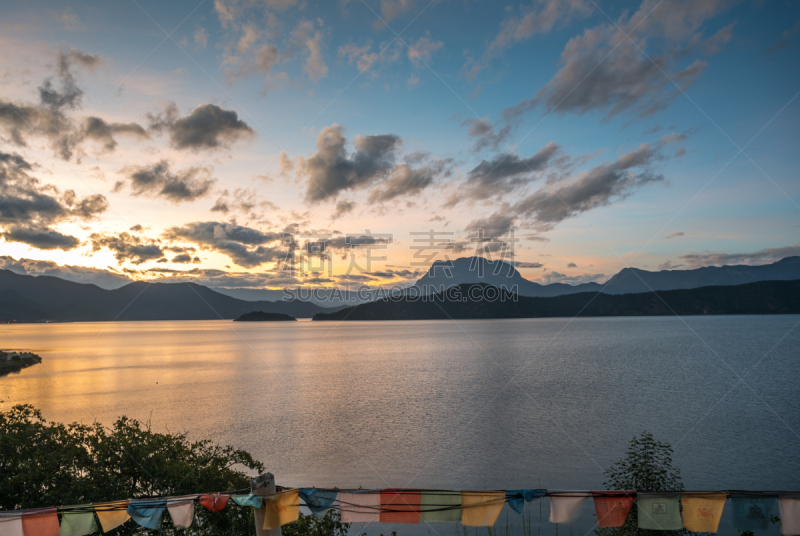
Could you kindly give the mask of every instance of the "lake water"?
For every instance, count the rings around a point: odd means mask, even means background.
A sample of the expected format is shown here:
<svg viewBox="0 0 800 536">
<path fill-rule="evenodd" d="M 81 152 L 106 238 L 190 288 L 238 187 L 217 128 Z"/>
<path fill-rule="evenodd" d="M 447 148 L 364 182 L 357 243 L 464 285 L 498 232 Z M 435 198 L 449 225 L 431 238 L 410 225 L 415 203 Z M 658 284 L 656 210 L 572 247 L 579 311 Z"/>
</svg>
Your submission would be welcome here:
<svg viewBox="0 0 800 536">
<path fill-rule="evenodd" d="M 111 423 L 119 414 L 150 421 L 156 430 L 186 431 L 194 438 L 207 438 L 251 451 L 285 486 L 406 487 L 465 489 L 504 489 L 534 487 L 554 489 L 602 489 L 605 468 L 624 455 L 629 438 L 646 430 L 675 447 L 674 459 L 688 489 L 799 489 L 800 485 L 800 327 L 800 316 L 732 316 L 565 319 L 533 319 L 480 321 L 235 323 L 228 321 L 189 321 L 0 325 L 1 347 L 30 349 L 44 357 L 44 363 L 0 379 L 0 409 L 19 403 L 34 403 L 50 420 Z M 595 521 L 590 500 L 571 530 L 576 535 L 589 531 Z M 399 534 L 454 533 L 453 525 L 400 527 Z M 733 533 L 728 503 L 720 533 Z M 544 500 L 542 530 L 549 534 L 548 505 Z M 388 526 L 367 527 L 368 532 L 387 532 Z M 539 505 L 534 505 L 534 523 L 538 520 Z"/>
</svg>

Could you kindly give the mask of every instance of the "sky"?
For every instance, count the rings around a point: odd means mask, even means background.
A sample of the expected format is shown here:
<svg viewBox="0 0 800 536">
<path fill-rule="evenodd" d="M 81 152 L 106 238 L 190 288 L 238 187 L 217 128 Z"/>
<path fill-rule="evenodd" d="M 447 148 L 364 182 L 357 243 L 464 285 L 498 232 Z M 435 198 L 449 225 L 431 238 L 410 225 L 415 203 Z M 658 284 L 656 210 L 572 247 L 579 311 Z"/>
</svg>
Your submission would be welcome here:
<svg viewBox="0 0 800 536">
<path fill-rule="evenodd" d="M 800 183 L 797 172 L 800 135 L 800 2 L 711 0 L 612 2 L 605 0 L 537 0 L 513 3 L 471 0 L 213 0 L 165 3 L 133 0 L 115 3 L 7 2 L 0 28 L 0 267 L 113 287 L 130 280 L 194 281 L 217 288 L 276 289 L 289 285 L 403 285 L 417 278 L 433 261 L 476 255 L 512 262 L 525 278 L 543 283 L 603 282 L 627 265 L 655 271 L 728 264 L 765 264 L 800 253 Z"/>
</svg>

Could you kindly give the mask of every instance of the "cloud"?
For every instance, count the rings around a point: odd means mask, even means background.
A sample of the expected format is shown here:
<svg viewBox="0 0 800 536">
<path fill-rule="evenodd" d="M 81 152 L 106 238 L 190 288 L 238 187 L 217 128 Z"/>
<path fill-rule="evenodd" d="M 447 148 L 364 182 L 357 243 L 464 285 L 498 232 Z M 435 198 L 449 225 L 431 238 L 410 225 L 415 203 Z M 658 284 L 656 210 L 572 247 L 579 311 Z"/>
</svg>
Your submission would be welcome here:
<svg viewBox="0 0 800 536">
<path fill-rule="evenodd" d="M 380 6 L 382 18 L 387 24 L 402 14 L 411 11 L 417 4 L 418 0 L 381 0 Z M 375 28 L 380 29 L 385 25 L 382 21 L 379 20 L 374 23 Z"/>
<path fill-rule="evenodd" d="M 67 221 L 92 219 L 107 209 L 108 205 L 106 198 L 98 194 L 79 199 L 73 190 L 62 192 L 53 185 L 42 185 L 39 180 L 31 176 L 32 167 L 22 156 L 5 153 L 0 153 L 0 224 L 4 229 L 2 236 L 8 241 L 22 242 L 39 249 L 72 249 L 81 243 L 77 238 L 63 234 L 53 229 L 52 226 Z"/>
<path fill-rule="evenodd" d="M 370 69 L 373 76 L 378 76 L 378 66 L 392 64 L 397 62 L 401 59 L 403 50 L 402 44 L 396 41 L 381 42 L 377 52 L 372 52 L 372 44 L 371 40 L 367 40 L 364 45 L 357 45 L 354 43 L 350 43 L 340 46 L 338 50 L 338 57 L 347 59 L 349 64 L 355 64 L 360 72 L 364 72 Z"/>
<path fill-rule="evenodd" d="M 194 263 L 199 263 L 201 262 L 200 258 L 196 256 L 194 257 L 188 254 L 179 254 L 172 258 L 170 262 L 175 263 L 183 264 Z"/>
<path fill-rule="evenodd" d="M 39 103 L 35 104 L 21 103 L 0 99 L 0 127 L 9 137 L 7 141 L 16 146 L 27 147 L 29 137 L 43 138 L 49 141 L 51 149 L 64 160 L 70 160 L 83 138 L 83 132 L 76 128 L 72 120 L 66 115 L 66 111 L 79 108 L 83 97 L 83 91 L 78 87 L 71 68 L 76 65 L 91 70 L 104 61 L 100 57 L 75 49 L 68 51 L 59 51 L 56 58 L 56 69 L 59 88 L 54 83 L 52 77 L 48 77 L 38 89 Z"/>
<path fill-rule="evenodd" d="M 579 266 L 573 262 L 572 262 L 567 265 L 567 268 L 576 268 Z"/>
<path fill-rule="evenodd" d="M 532 6 L 523 8 L 521 13 L 508 16 L 501 24 L 498 34 L 489 42 L 481 60 L 471 60 L 466 63 L 463 70 L 467 79 L 474 79 L 489 63 L 515 44 L 526 40 L 537 34 L 549 33 L 555 26 L 564 27 L 575 19 L 584 19 L 593 13 L 592 4 L 585 0 L 539 0 L 532 2 Z"/>
<path fill-rule="evenodd" d="M 685 233 L 683 232 L 675 232 L 665 237 L 668 239 L 685 236 Z"/>
<path fill-rule="evenodd" d="M 717 265 L 744 264 L 765 264 L 775 262 L 784 258 L 794 256 L 800 256 L 800 244 L 775 248 L 767 248 L 748 253 L 735 253 L 707 252 L 696 254 L 689 254 L 681 256 L 680 259 L 686 262 L 689 268 L 694 268 Z"/>
<path fill-rule="evenodd" d="M 89 238 L 92 245 L 92 251 L 96 252 L 106 248 L 112 251 L 119 264 L 127 261 L 137 265 L 151 260 L 163 258 L 163 251 L 160 245 L 154 240 L 132 235 L 126 232 L 123 232 L 117 235 L 97 233 L 92 233 Z"/>
<path fill-rule="evenodd" d="M 432 184 L 435 177 L 441 169 L 437 170 L 436 166 L 426 165 L 415 169 L 406 163 L 401 163 L 393 169 L 387 181 L 378 188 L 374 189 L 370 194 L 368 198 L 368 203 L 382 203 L 396 198 L 397 197 L 417 194 Z"/>
<path fill-rule="evenodd" d="M 236 112 L 232 110 L 225 110 L 213 104 L 203 104 L 193 109 L 189 115 L 178 119 L 178 107 L 173 103 L 168 103 L 163 112 L 156 114 L 148 114 L 151 130 L 159 133 L 165 131 L 169 134 L 171 146 L 177 149 L 186 149 L 194 151 L 222 148 L 227 148 L 234 143 L 244 139 L 251 139 L 255 134 L 254 130 L 245 122 L 239 118 Z"/>
<path fill-rule="evenodd" d="M 0 269 L 5 269 L 22 275 L 58 277 L 72 282 L 95 284 L 106 289 L 115 289 L 131 282 L 128 277 L 106 270 L 102 269 L 68 265 L 60 265 L 51 261 L 22 258 L 18 260 L 8 256 L 0 256 Z"/>
<path fill-rule="evenodd" d="M 365 186 L 389 175 L 393 168 L 397 151 L 401 143 L 400 137 L 392 134 L 368 136 L 357 135 L 354 141 L 355 151 L 352 155 L 348 155 L 346 147 L 347 141 L 343 134 L 341 126 L 334 124 L 322 129 L 317 139 L 317 152 L 307 159 L 300 157 L 298 161 L 299 168 L 308 176 L 306 195 L 306 202 L 314 203 L 336 197 L 341 192 Z"/>
<path fill-rule="evenodd" d="M 208 41 L 208 32 L 202 27 L 198 27 L 195 31 L 193 35 L 195 44 L 197 48 L 206 48 Z"/>
<path fill-rule="evenodd" d="M 440 41 L 432 40 L 429 33 L 425 36 L 421 37 L 413 43 L 409 44 L 407 53 L 409 61 L 417 68 L 421 68 L 431 63 L 433 54 L 439 50 L 445 45 Z"/>
<path fill-rule="evenodd" d="M 123 135 L 138 139 L 150 139 L 150 137 L 142 126 L 136 123 L 106 123 L 103 119 L 96 117 L 88 117 L 84 120 L 82 131 L 84 137 L 102 144 L 106 150 L 112 151 L 118 146 L 114 135 Z"/>
<path fill-rule="evenodd" d="M 461 126 L 467 128 L 469 137 L 474 140 L 475 144 L 472 151 L 478 152 L 488 148 L 496 150 L 501 146 L 510 135 L 513 129 L 513 125 L 507 124 L 501 127 L 496 127 L 486 118 L 477 119 L 471 118 L 464 121 Z"/>
<path fill-rule="evenodd" d="M 783 31 L 778 40 L 767 50 L 767 54 L 788 48 L 795 36 L 800 34 L 800 20 L 796 20 L 792 27 Z"/>
<path fill-rule="evenodd" d="M 605 274 L 582 274 L 569 276 L 555 271 L 549 271 L 551 272 L 546 272 L 537 279 L 544 284 L 561 283 L 574 285 L 593 282 L 603 282 L 606 278 Z"/>
<path fill-rule="evenodd" d="M 684 264 L 672 264 L 672 262 L 668 260 L 658 265 L 658 270 L 672 270 L 680 268 L 684 266 Z"/>
<path fill-rule="evenodd" d="M 546 169 L 561 151 L 560 146 L 554 142 L 550 142 L 536 153 L 528 158 L 522 158 L 518 155 L 513 153 L 503 153 L 496 155 L 491 161 L 483 160 L 467 174 L 467 181 L 459 197 L 477 200 L 481 200 L 500 196 L 527 185 Z"/>
<path fill-rule="evenodd" d="M 701 30 L 704 23 L 729 7 L 733 3 L 722 0 L 693 1 L 683 0 L 667 4 L 644 0 L 638 10 L 629 17 L 624 14 L 615 24 L 604 24 L 586 29 L 567 43 L 561 55 L 560 67 L 551 80 L 530 99 L 526 99 L 505 112 L 506 119 L 524 114 L 540 105 L 551 111 L 582 114 L 592 111 L 603 111 L 608 118 L 626 111 L 641 117 L 649 116 L 670 106 L 679 95 L 693 84 L 707 66 L 707 62 L 696 56 L 709 56 L 721 50 L 732 37 L 732 25 L 723 28 L 710 37 L 704 37 Z M 675 88 L 673 81 L 681 88 Z"/>
<path fill-rule="evenodd" d="M 529 262 L 513 261 L 510 263 L 517 268 L 541 268 L 544 266 L 542 263 L 536 262 Z"/>
<path fill-rule="evenodd" d="M 471 234 L 489 239 L 493 238 L 498 239 L 509 235 L 514 225 L 515 220 L 514 216 L 502 213 L 494 213 L 488 217 L 474 220 L 467 224 L 465 231 Z"/>
<path fill-rule="evenodd" d="M 233 223 L 212 222 L 195 222 L 169 228 L 163 233 L 163 237 L 169 240 L 175 241 L 179 240 L 191 242 L 205 249 L 219 252 L 228 256 L 235 264 L 248 268 L 253 268 L 265 263 L 285 260 L 290 251 L 281 244 L 284 239 L 283 233 L 264 233 L 258 230 Z"/>
<path fill-rule="evenodd" d="M 600 164 L 581 174 L 574 180 L 558 184 L 552 188 L 544 187 L 513 205 L 512 211 L 523 218 L 532 219 L 540 230 L 546 230 L 563 220 L 581 213 L 625 199 L 637 189 L 645 185 L 663 180 L 663 176 L 652 172 L 649 167 L 660 159 L 659 145 L 641 144 L 637 150 L 621 155 L 615 162 Z"/>
<path fill-rule="evenodd" d="M 162 197 L 176 204 L 183 202 L 190 202 L 205 196 L 217 180 L 211 177 L 212 169 L 204 167 L 191 167 L 174 172 L 170 171 L 170 165 L 168 161 L 163 160 L 148 166 L 127 166 L 120 171 L 126 175 L 133 196 L 147 195 L 153 197 Z M 122 181 L 116 184 L 115 190 L 121 190 L 123 183 Z"/>
<path fill-rule="evenodd" d="M 309 53 L 304 66 L 304 70 L 308 75 L 310 80 L 315 83 L 320 79 L 327 76 L 328 72 L 328 68 L 324 61 L 322 53 L 322 38 L 323 36 L 321 32 L 316 32 L 313 38 L 307 39 L 305 43 Z"/>
<path fill-rule="evenodd" d="M 332 219 L 338 219 L 344 215 L 352 212 L 356 206 L 356 202 L 348 201 L 343 199 L 338 201 L 337 201 L 334 214 L 332 215 Z"/>
</svg>

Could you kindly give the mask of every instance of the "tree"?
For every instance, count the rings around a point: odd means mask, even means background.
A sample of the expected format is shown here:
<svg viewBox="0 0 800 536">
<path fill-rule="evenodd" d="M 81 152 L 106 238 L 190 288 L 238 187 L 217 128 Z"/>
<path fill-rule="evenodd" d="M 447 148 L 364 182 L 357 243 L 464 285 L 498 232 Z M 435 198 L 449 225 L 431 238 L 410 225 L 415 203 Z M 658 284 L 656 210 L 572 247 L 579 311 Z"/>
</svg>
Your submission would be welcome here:
<svg viewBox="0 0 800 536">
<path fill-rule="evenodd" d="M 632 438 L 625 457 L 616 462 L 609 470 L 605 471 L 606 476 L 605 487 L 611 490 L 640 490 L 665 492 L 670 491 L 682 491 L 684 487 L 681 481 L 680 470 L 672 465 L 672 449 L 669 443 L 659 443 L 649 432 L 643 432 L 640 436 Z M 596 533 L 601 536 L 675 536 L 689 534 L 685 529 L 674 531 L 659 531 L 638 529 L 638 513 L 635 505 L 631 510 L 623 527 L 598 529 Z"/>
<path fill-rule="evenodd" d="M 169 496 L 231 490 L 249 490 L 251 477 L 244 471 L 263 472 L 264 466 L 245 451 L 215 444 L 208 440 L 192 441 L 183 433 L 158 433 L 136 420 L 120 417 L 109 430 L 98 423 L 90 425 L 47 422 L 40 411 L 29 405 L 17 405 L 6 413 L 0 413 L 0 510 L 9 510 L 92 503 L 142 497 Z M 198 505 L 195 510 L 195 522 L 189 530 L 174 529 L 166 513 L 160 534 L 256 535 L 252 508 L 230 506 L 216 514 Z M 349 527 L 332 514 L 322 519 L 306 516 L 294 526 L 284 527 L 284 534 L 307 536 L 326 534 L 345 536 Z M 110 534 L 130 534 L 135 528 L 129 522 Z M 141 533 L 153 533 L 142 528 Z"/>
</svg>

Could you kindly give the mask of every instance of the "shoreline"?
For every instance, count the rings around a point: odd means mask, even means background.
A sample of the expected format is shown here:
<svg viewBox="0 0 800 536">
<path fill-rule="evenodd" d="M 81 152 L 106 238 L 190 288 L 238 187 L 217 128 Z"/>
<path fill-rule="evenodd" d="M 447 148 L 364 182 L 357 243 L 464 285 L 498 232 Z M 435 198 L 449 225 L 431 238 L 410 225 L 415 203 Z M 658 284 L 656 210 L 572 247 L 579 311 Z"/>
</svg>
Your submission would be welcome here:
<svg viewBox="0 0 800 536">
<path fill-rule="evenodd" d="M 18 372 L 25 368 L 42 363 L 42 358 L 36 354 L 31 352 L 13 351 L 0 350 L 0 376 Z"/>
</svg>

